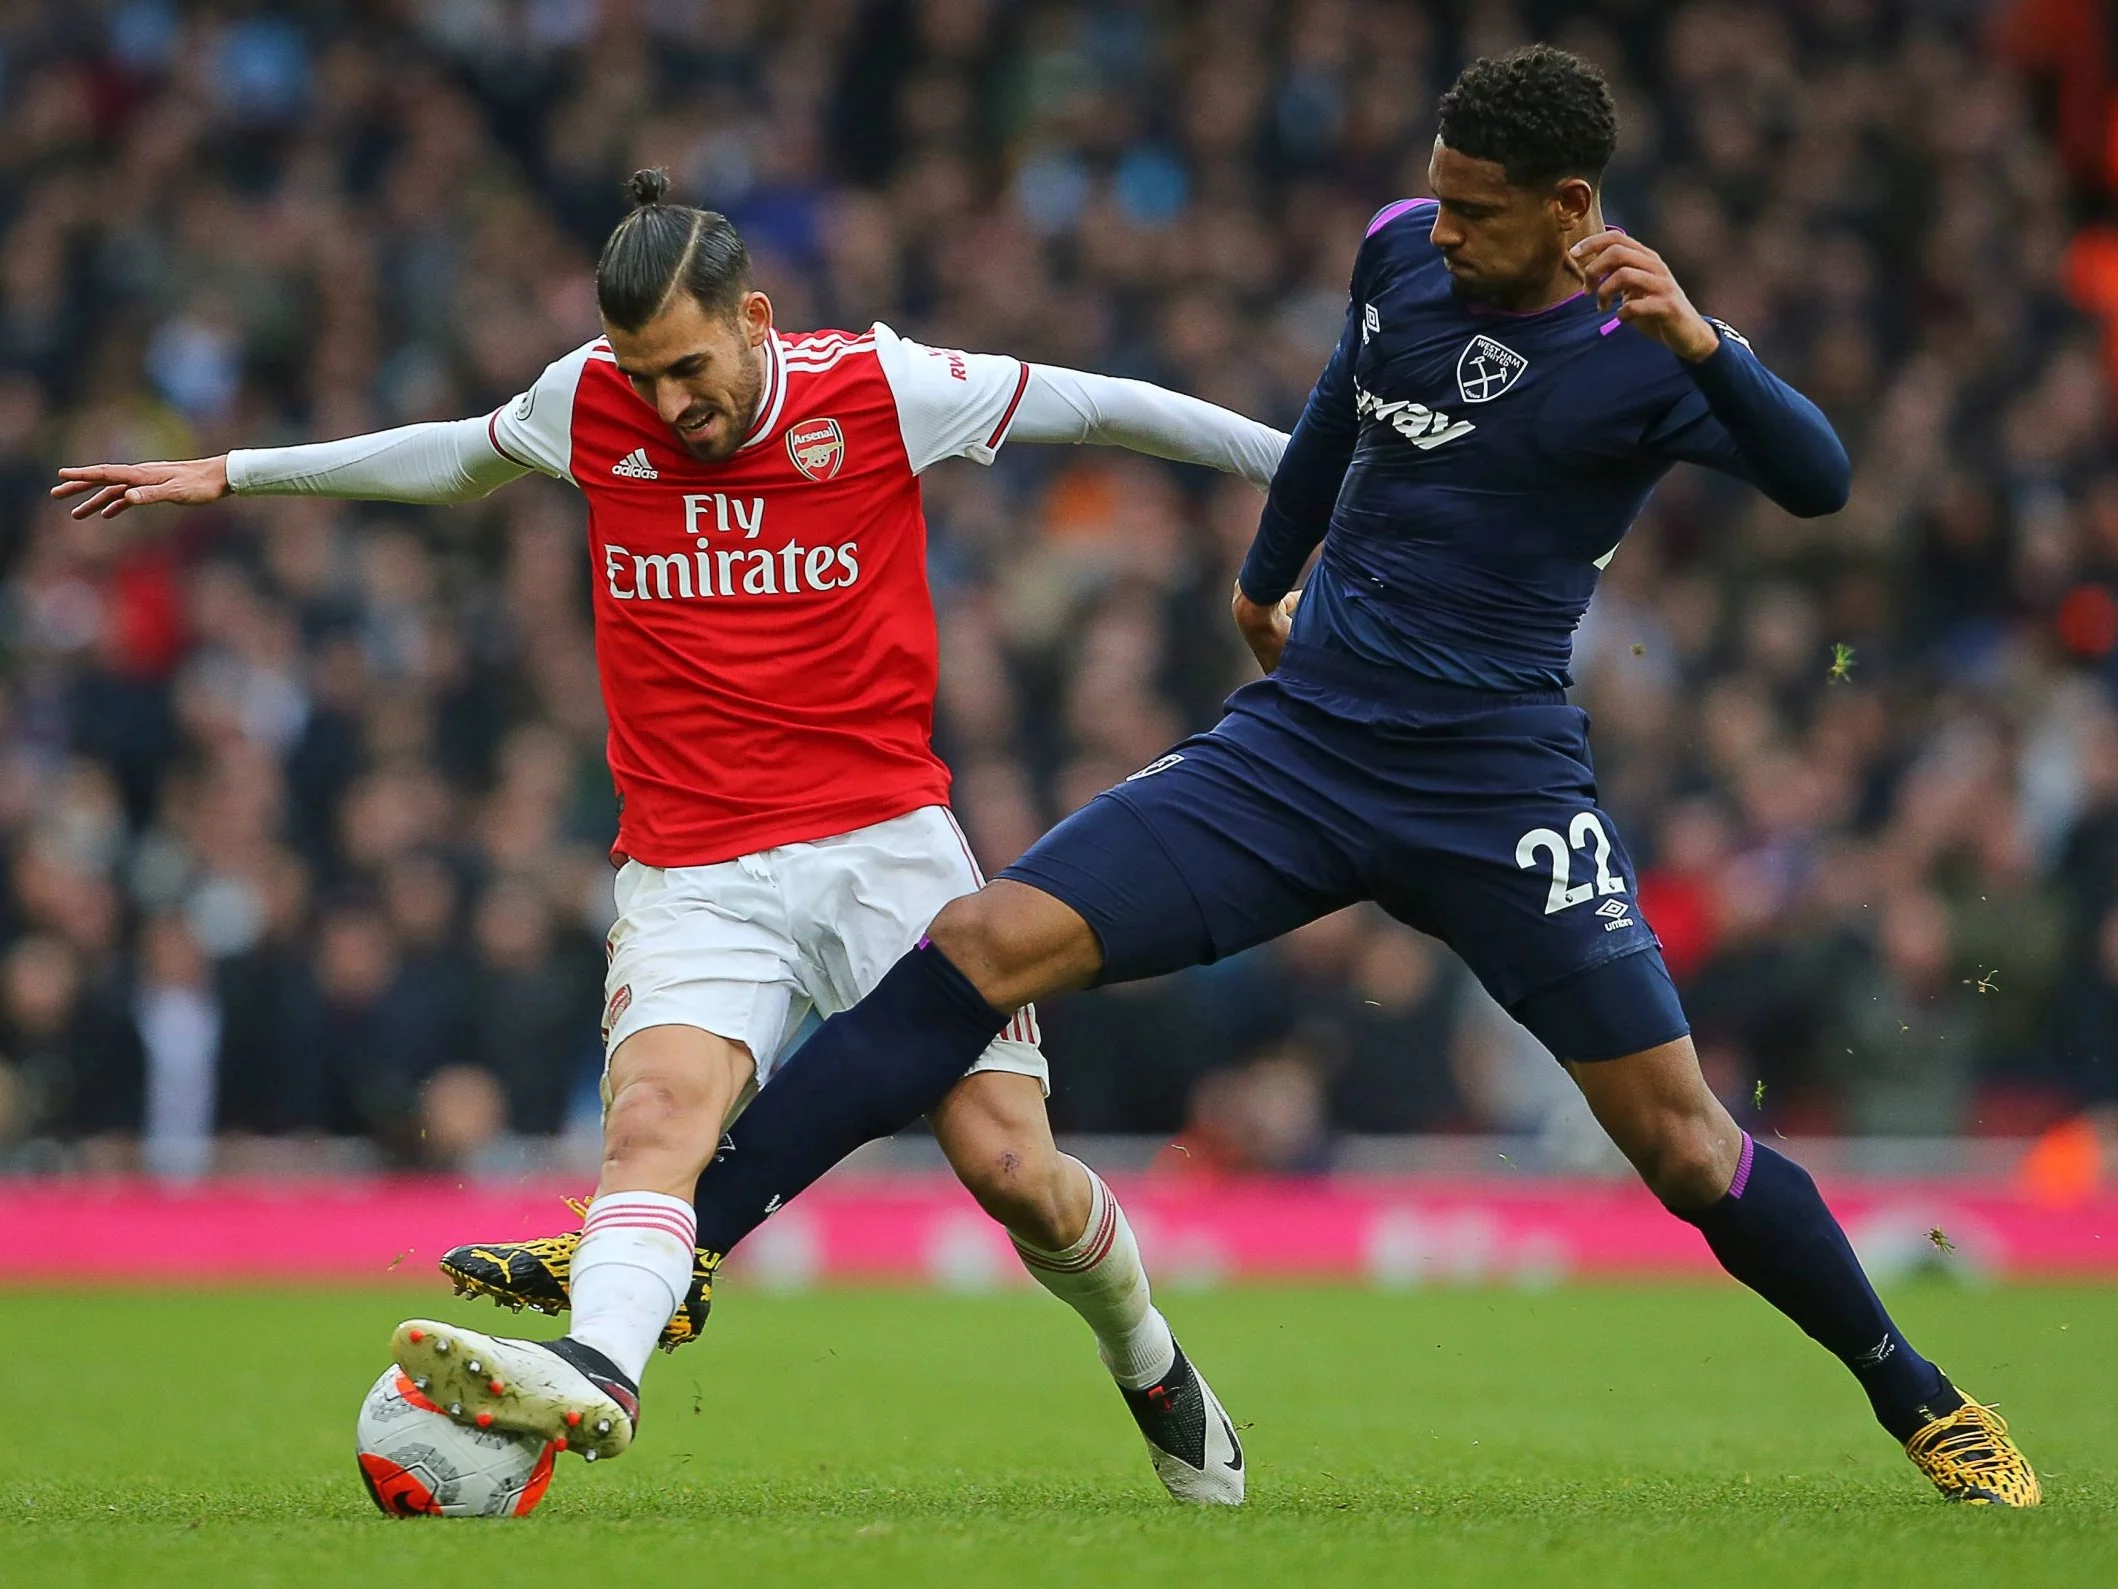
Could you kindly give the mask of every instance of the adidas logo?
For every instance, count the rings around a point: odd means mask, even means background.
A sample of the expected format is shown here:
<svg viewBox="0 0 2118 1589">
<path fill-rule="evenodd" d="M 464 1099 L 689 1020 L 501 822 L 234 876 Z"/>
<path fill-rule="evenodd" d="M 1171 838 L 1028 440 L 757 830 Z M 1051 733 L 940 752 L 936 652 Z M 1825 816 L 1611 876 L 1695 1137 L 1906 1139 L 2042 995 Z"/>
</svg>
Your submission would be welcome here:
<svg viewBox="0 0 2118 1589">
<path fill-rule="evenodd" d="M 628 454 L 612 467 L 612 474 L 624 477 L 647 480 L 659 479 L 657 470 L 650 463 L 643 446 Z"/>
</svg>

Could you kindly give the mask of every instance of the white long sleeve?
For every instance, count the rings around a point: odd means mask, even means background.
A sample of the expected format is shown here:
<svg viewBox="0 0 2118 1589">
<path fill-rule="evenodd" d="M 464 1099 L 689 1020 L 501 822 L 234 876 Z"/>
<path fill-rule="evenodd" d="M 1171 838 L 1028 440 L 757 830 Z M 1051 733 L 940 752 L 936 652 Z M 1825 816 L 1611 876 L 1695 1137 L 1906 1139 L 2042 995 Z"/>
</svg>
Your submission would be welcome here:
<svg viewBox="0 0 2118 1589">
<path fill-rule="evenodd" d="M 338 440 L 280 448 L 239 450 L 229 453 L 227 469 L 231 491 L 240 496 L 298 495 L 435 504 L 471 501 L 530 471 L 494 449 L 484 417 L 427 423 Z"/>
<path fill-rule="evenodd" d="M 1008 436 L 1015 441 L 1114 445 L 1165 459 L 1196 464 L 1243 476 L 1261 488 L 1268 487 L 1289 439 L 1286 434 L 1211 403 L 1136 380 L 1033 364 Z"/>
<path fill-rule="evenodd" d="M 1229 410 L 1143 382 L 1029 363 L 1007 356 L 930 347 L 900 338 L 880 322 L 872 328 L 876 351 L 896 398 L 907 456 L 916 474 L 946 457 L 965 457 L 989 465 L 1004 442 L 1101 443 L 1240 475 L 1262 488 L 1268 487 L 1289 437 Z"/>
<path fill-rule="evenodd" d="M 1001 441 L 1105 444 L 1240 475 L 1262 488 L 1268 486 L 1289 438 L 1281 432 L 1215 405 L 1142 382 L 982 355 L 935 352 L 890 336 L 889 357 L 914 470 L 921 470 L 940 457 L 961 454 L 988 461 Z M 439 504 L 474 500 L 529 471 L 509 453 L 520 453 L 545 472 L 568 479 L 566 426 L 585 348 L 554 364 L 523 399 L 489 418 L 428 423 L 328 442 L 229 454 L 230 487 L 237 495 L 302 495 Z M 496 445 L 496 426 L 509 452 Z"/>
</svg>

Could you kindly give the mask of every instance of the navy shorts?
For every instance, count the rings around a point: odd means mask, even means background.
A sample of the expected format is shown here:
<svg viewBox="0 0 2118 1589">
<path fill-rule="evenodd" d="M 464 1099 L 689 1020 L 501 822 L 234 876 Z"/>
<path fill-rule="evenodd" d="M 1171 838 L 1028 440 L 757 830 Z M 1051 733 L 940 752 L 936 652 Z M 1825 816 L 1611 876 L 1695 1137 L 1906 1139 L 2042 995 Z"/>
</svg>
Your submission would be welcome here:
<svg viewBox="0 0 2118 1589">
<path fill-rule="evenodd" d="M 1613 823 L 1597 806 L 1585 716 L 1557 691 L 1512 696 L 1419 681 L 1334 653 L 1291 647 L 1278 673 L 1236 692 L 1214 730 L 1191 738 L 1073 814 L 1001 874 L 1056 896 L 1087 919 L 1103 947 L 1105 983 L 1150 977 L 1232 955 L 1352 903 L 1372 900 L 1400 920 L 1451 945 L 1495 999 L 1564 1060 L 1607 1060 L 1683 1037 L 1688 1029 L 1654 935 L 1636 907 L 1634 870 Z"/>
</svg>

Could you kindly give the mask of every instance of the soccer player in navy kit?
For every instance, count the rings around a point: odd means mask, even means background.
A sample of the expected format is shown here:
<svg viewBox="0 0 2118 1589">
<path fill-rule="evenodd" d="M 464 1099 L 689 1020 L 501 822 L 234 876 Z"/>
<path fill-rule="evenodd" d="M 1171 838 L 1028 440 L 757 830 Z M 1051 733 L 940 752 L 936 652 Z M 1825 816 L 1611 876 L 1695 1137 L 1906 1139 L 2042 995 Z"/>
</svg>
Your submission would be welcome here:
<svg viewBox="0 0 2118 1589">
<path fill-rule="evenodd" d="M 1565 1062 L 1599 1120 L 1673 1215 L 1697 1226 L 1722 1264 L 1847 1364 L 1884 1424 L 1946 1497 L 1985 1504 L 2036 1505 L 2039 1483 L 1996 1414 L 1961 1395 L 1896 1329 L 1806 1172 L 1742 1132 L 1706 1086 L 1619 832 L 1597 804 L 1583 713 L 1565 701 L 1572 634 L 1605 563 L 1663 472 L 1686 460 L 1746 479 L 1793 514 L 1820 516 L 1844 505 L 1850 465 L 1825 417 L 1763 366 L 1736 333 L 1699 315 L 1655 251 L 1604 224 L 1596 185 L 1617 141 L 1612 101 L 1596 69 L 1564 51 L 1539 46 L 1471 64 L 1441 102 L 1430 200 L 1389 204 L 1370 223 L 1355 262 L 1347 324 L 1282 461 L 1234 599 L 1235 618 L 1267 674 L 1229 699 L 1225 718 L 1072 815 L 980 893 L 953 901 L 864 1001 L 827 1022 L 761 1095 L 699 1187 L 699 1242 L 723 1250 L 862 1139 L 906 1124 L 954 1081 L 1020 1005 L 1066 989 L 1157 975 L 1231 954 L 1366 899 L 1453 946 L 1499 1002 Z M 1291 588 L 1320 541 L 1323 554 L 1297 604 Z"/>
</svg>

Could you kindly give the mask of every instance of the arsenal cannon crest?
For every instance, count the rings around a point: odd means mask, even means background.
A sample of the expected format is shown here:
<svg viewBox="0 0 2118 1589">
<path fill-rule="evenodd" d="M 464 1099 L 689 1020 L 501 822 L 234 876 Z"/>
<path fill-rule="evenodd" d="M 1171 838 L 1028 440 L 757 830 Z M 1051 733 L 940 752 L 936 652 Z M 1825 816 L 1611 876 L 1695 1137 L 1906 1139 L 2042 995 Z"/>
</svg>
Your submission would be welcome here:
<svg viewBox="0 0 2118 1589">
<path fill-rule="evenodd" d="M 786 438 L 787 447 L 794 465 L 806 477 L 819 483 L 830 480 L 838 474 L 845 459 L 845 444 L 840 427 L 834 419 L 824 418 L 801 422 L 789 428 Z"/>
</svg>

